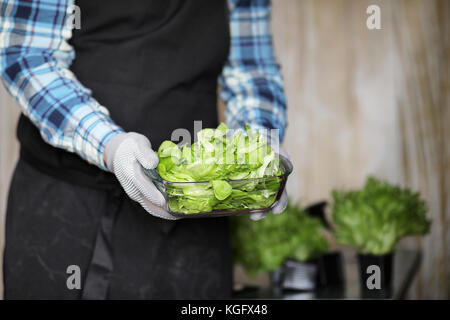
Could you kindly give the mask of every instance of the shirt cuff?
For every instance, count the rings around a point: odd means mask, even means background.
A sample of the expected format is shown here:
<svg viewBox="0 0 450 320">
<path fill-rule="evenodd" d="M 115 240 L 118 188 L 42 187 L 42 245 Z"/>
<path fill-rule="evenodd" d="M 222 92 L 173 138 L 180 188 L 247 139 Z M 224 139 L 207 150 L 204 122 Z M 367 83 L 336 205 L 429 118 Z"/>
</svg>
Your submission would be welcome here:
<svg viewBox="0 0 450 320">
<path fill-rule="evenodd" d="M 89 162 L 96 165 L 107 172 L 108 170 L 103 158 L 104 149 L 108 141 L 116 135 L 125 132 L 122 128 L 115 124 L 111 118 L 106 114 L 100 111 L 92 111 L 85 114 L 77 113 L 77 118 L 80 119 L 77 127 L 75 131 L 74 142 L 74 151 L 80 155 Z"/>
</svg>

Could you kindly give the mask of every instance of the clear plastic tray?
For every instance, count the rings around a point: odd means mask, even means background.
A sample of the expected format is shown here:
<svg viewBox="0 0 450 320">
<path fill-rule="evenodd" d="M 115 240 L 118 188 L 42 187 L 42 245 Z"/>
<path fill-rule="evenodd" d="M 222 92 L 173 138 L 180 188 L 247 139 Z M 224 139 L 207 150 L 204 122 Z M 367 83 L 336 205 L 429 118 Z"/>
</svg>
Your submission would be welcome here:
<svg viewBox="0 0 450 320">
<path fill-rule="evenodd" d="M 292 164 L 288 159 L 280 155 L 281 174 L 277 176 L 266 177 L 262 178 L 235 180 L 227 180 L 235 192 L 245 192 L 240 201 L 233 197 L 233 207 L 243 208 L 238 210 L 220 209 L 220 205 L 226 207 L 228 199 L 221 200 L 214 199 L 214 206 L 219 208 L 214 210 L 202 212 L 189 213 L 183 212 L 183 209 L 177 210 L 178 207 L 177 202 L 181 198 L 184 204 L 187 195 L 194 201 L 211 201 L 213 193 L 212 183 L 208 181 L 202 182 L 174 182 L 163 180 L 155 170 L 145 170 L 146 175 L 151 179 L 154 184 L 164 196 L 166 200 L 166 210 L 175 217 L 189 218 L 208 217 L 218 217 L 238 215 L 255 213 L 271 209 L 279 199 L 284 190 L 289 175 L 292 171 Z M 247 199 L 253 196 L 257 199 L 267 190 L 267 197 L 260 201 L 248 201 Z"/>
</svg>

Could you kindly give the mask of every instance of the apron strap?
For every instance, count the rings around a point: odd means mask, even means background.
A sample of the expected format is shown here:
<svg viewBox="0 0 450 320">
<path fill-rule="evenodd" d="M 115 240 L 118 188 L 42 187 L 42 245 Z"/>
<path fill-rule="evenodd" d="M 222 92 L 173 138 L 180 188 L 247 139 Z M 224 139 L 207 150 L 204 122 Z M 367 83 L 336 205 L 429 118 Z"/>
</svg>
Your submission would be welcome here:
<svg viewBox="0 0 450 320">
<path fill-rule="evenodd" d="M 112 239 L 113 241 L 113 230 L 117 215 L 122 205 L 123 199 L 123 193 L 118 189 L 117 189 L 107 193 L 107 207 L 103 216 L 102 217 L 96 237 L 95 245 L 91 261 L 86 273 L 82 294 L 82 299 L 93 300 L 103 300 L 107 299 L 110 277 L 114 269 L 113 260 Z"/>
</svg>

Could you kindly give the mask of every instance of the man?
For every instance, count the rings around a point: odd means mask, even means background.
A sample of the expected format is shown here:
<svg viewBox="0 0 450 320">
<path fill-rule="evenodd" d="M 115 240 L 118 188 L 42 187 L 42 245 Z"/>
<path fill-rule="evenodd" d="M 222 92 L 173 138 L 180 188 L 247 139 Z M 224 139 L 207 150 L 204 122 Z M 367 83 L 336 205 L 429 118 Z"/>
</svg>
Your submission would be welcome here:
<svg viewBox="0 0 450 320">
<path fill-rule="evenodd" d="M 2 76 L 7 89 L 16 99 L 22 110 L 17 131 L 21 152 L 11 185 L 6 218 L 6 244 L 4 256 L 5 298 L 111 299 L 122 298 L 140 299 L 157 298 L 226 298 L 230 296 L 232 281 L 232 263 L 227 220 L 222 218 L 173 220 L 163 209 L 164 198 L 142 174 L 142 167 L 155 168 L 158 160 L 153 150 L 177 128 L 192 129 L 194 120 L 202 120 L 204 127 L 216 127 L 218 118 L 216 102 L 217 80 L 221 87 L 221 97 L 226 104 L 226 122 L 232 128 L 240 128 L 245 122 L 256 128 L 279 129 L 281 137 L 286 126 L 285 101 L 279 68 L 274 57 L 270 32 L 270 5 L 267 0 L 243 1 L 208 0 L 196 1 L 85 0 L 75 1 L 81 12 L 81 29 L 72 31 L 68 24 L 73 2 L 68 0 L 27 1 L 26 0 L 0 1 L 2 24 L 0 32 Z M 81 288 L 66 285 L 69 269 L 81 271 Z M 273 211 L 278 214 L 285 208 L 285 194 Z"/>
</svg>

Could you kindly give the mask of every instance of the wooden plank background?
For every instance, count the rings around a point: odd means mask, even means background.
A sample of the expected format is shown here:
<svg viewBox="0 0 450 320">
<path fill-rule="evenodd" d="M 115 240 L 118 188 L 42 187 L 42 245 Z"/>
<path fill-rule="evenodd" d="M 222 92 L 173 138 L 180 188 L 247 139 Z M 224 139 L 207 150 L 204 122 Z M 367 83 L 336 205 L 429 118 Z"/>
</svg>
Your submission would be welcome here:
<svg viewBox="0 0 450 320">
<path fill-rule="evenodd" d="M 18 153 L 19 149 L 15 133 L 16 125 L 18 116 L 20 113 L 19 108 L 9 96 L 2 85 L 0 85 L 0 252 L 3 253 L 4 243 L 4 225 L 6 202 L 10 179 L 18 157 Z M 3 254 L 0 254 L 0 298 L 3 297 L 3 273 L 2 269 L 3 265 Z"/>
<path fill-rule="evenodd" d="M 373 174 L 393 182 L 409 186 L 420 191 L 429 204 L 429 215 L 433 221 L 431 234 L 424 238 L 406 239 L 400 244 L 407 247 L 419 247 L 423 249 L 422 267 L 410 292 L 410 298 L 450 298 L 450 174 L 449 47 L 450 1 L 443 0 L 274 0 L 273 27 L 277 52 L 283 68 L 289 108 L 289 124 L 285 144 L 292 155 L 295 170 L 289 185 L 290 197 L 305 204 L 329 198 L 330 189 L 360 187 L 368 174 Z M 3 221 L 7 188 L 18 150 L 14 132 L 18 109 L 2 88 L 0 92 L 0 216 Z M 372 3 L 381 7 L 382 30 L 368 30 L 366 26 L 366 8 Z M 3 246 L 3 222 L 0 240 Z"/>
</svg>

